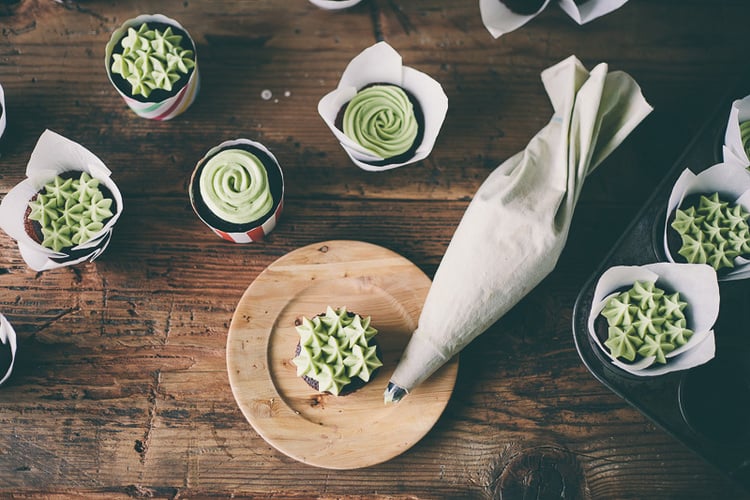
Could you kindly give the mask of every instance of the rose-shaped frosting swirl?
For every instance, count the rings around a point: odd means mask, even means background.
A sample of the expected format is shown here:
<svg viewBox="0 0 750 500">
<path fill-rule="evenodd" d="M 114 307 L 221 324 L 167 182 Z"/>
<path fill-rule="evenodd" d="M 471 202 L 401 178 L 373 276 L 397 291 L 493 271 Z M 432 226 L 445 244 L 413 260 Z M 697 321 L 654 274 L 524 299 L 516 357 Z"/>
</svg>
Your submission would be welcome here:
<svg viewBox="0 0 750 500">
<path fill-rule="evenodd" d="M 374 85 L 358 92 L 348 104 L 344 112 L 343 123 L 344 134 L 364 147 L 385 159 L 400 155 L 408 151 L 412 146 L 417 136 L 419 127 L 414 112 L 413 106 L 405 92 L 400 87 L 393 85 Z"/>
<path fill-rule="evenodd" d="M 273 205 L 273 200 L 266 170 L 262 162 L 250 152 L 240 149 L 225 149 L 208 160 L 201 171 L 200 180 L 200 192 L 207 207 L 218 217 L 230 223 L 243 224 L 259 219 L 270 211 Z"/>
</svg>

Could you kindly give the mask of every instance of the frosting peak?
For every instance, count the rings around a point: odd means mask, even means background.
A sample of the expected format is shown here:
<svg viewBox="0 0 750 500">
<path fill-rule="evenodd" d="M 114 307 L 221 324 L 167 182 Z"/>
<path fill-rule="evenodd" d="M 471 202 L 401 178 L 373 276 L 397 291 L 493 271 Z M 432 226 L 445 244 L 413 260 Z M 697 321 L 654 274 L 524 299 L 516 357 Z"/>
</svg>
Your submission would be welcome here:
<svg viewBox="0 0 750 500">
<path fill-rule="evenodd" d="M 158 29 L 150 29 L 145 22 L 137 30 L 132 27 L 128 28 L 127 34 L 120 43 L 123 49 L 121 54 L 113 54 L 111 72 L 119 75 L 131 84 L 131 95 L 140 95 L 147 98 L 153 90 L 158 89 L 169 91 L 173 90 L 173 84 L 195 67 L 194 51 L 181 48 L 182 35 L 173 33 L 172 28 L 168 26 L 163 32 Z"/>
<path fill-rule="evenodd" d="M 92 178 L 87 172 L 82 172 L 78 178 L 65 178 L 58 176 L 49 181 L 28 205 L 30 210 L 27 218 L 39 223 L 42 236 L 41 245 L 56 251 L 85 243 L 104 227 L 104 222 L 113 216 L 112 208 L 113 200 L 104 196 L 99 187 L 99 181 Z"/>
<path fill-rule="evenodd" d="M 297 375 L 311 378 L 318 383 L 318 390 L 338 395 L 356 377 L 365 382 L 369 381 L 372 375 L 382 364 L 377 355 L 377 347 L 370 344 L 370 340 L 377 334 L 377 330 L 370 326 L 370 317 L 365 318 L 348 312 L 344 306 L 335 310 L 328 306 L 325 314 L 308 319 L 303 317 L 296 329 L 300 337 L 300 351 L 292 361 L 297 368 Z"/>
<path fill-rule="evenodd" d="M 613 295 L 606 303 L 600 314 L 608 320 L 608 338 L 604 343 L 614 357 L 631 362 L 635 361 L 637 356 L 648 357 L 652 355 L 657 363 L 666 364 L 668 354 L 680 346 L 685 345 L 694 333 L 686 327 L 685 309 L 688 304 L 681 300 L 678 292 L 669 295 L 650 281 L 636 281 L 629 290 Z"/>
</svg>

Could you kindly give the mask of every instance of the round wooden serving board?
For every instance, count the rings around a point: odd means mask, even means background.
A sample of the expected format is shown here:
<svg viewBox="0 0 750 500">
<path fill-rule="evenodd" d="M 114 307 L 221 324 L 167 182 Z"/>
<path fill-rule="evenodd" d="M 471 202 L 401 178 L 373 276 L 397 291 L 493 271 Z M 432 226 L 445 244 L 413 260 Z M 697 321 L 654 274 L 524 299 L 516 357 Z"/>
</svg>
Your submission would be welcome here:
<svg viewBox="0 0 750 500">
<path fill-rule="evenodd" d="M 431 283 L 428 277 L 410 261 L 385 248 L 357 241 L 327 241 L 297 249 L 280 258 L 263 271 L 247 289 L 236 308 L 229 330 L 227 344 L 227 368 L 232 391 L 245 417 L 264 439 L 281 452 L 303 463 L 331 469 L 353 469 L 377 464 L 399 455 L 420 440 L 433 426 L 447 405 L 457 376 L 458 361 L 455 357 L 399 403 L 386 405 L 383 400 L 384 389 L 417 323 L 422 306 Z M 329 305 L 372 317 L 372 324 L 379 332 L 376 338 L 382 351 L 384 365 L 373 380 L 353 393 L 340 397 L 316 392 L 297 376 L 292 360 L 299 337 L 294 326 L 295 318 L 310 317 L 325 311 Z"/>
</svg>

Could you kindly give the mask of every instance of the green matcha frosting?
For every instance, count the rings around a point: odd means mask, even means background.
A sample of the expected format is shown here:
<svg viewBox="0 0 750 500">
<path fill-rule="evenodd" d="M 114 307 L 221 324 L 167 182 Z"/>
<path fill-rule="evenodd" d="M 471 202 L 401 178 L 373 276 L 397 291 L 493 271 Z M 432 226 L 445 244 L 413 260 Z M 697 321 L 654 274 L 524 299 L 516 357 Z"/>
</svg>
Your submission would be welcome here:
<svg viewBox="0 0 750 500">
<path fill-rule="evenodd" d="M 343 130 L 345 135 L 367 149 L 385 159 L 400 155 L 408 151 L 412 146 L 417 136 L 419 127 L 414 112 L 413 106 L 406 94 L 400 87 L 393 85 L 374 85 L 358 92 L 348 104 L 345 110 L 343 120 Z"/>
<path fill-rule="evenodd" d="M 657 363 L 666 364 L 666 354 L 687 343 L 693 332 L 686 327 L 685 310 L 688 304 L 680 299 L 679 293 L 667 294 L 653 282 L 643 281 L 636 281 L 630 289 L 612 296 L 606 303 L 601 313 L 608 321 L 608 338 L 604 343 L 614 357 L 630 362 L 635 361 L 638 356 L 645 357 L 654 356 Z"/>
<path fill-rule="evenodd" d="M 167 27 L 163 32 L 158 29 L 149 29 L 148 25 L 144 23 L 137 30 L 132 27 L 128 28 L 126 36 L 120 41 L 124 51 L 120 54 L 114 54 L 111 69 L 112 73 L 119 74 L 131 84 L 131 95 L 140 95 L 147 98 L 153 90 L 158 89 L 169 91 L 173 90 L 173 84 L 195 67 L 195 58 L 192 50 L 186 50 L 181 47 L 182 36 L 173 33 L 171 27 Z"/>
<path fill-rule="evenodd" d="M 113 216 L 112 209 L 113 199 L 104 196 L 99 187 L 99 181 L 93 178 L 87 172 L 82 172 L 79 178 L 64 178 L 57 176 L 44 185 L 34 200 L 29 202 L 30 211 L 28 218 L 39 223 L 43 237 L 41 245 L 56 251 L 85 243 L 104 227 L 106 220 Z"/>
<path fill-rule="evenodd" d="M 677 209 L 671 227 L 679 233 L 683 244 L 678 252 L 689 263 L 709 264 L 716 270 L 734 267 L 734 259 L 739 256 L 750 254 L 750 227 L 748 223 L 749 214 L 742 206 L 732 204 L 722 200 L 716 192 L 708 196 L 701 195 L 698 204 L 684 209 Z"/>
<path fill-rule="evenodd" d="M 370 324 L 370 317 L 364 318 L 356 314 L 349 313 L 344 307 L 334 310 L 329 305 L 324 315 L 316 316 L 311 319 L 303 317 L 296 329 L 300 337 L 300 352 L 292 361 L 297 366 L 297 376 L 307 376 L 318 382 L 318 389 L 322 392 L 329 392 L 336 395 L 356 377 L 367 383 L 374 371 L 383 364 L 377 355 L 376 345 L 370 345 L 370 340 L 378 333 Z"/>
<path fill-rule="evenodd" d="M 201 171 L 199 182 L 201 195 L 208 208 L 218 217 L 230 223 L 243 224 L 259 219 L 273 208 L 273 199 L 266 170 L 261 160 L 251 153 L 241 149 L 225 149 L 208 160 Z"/>
</svg>

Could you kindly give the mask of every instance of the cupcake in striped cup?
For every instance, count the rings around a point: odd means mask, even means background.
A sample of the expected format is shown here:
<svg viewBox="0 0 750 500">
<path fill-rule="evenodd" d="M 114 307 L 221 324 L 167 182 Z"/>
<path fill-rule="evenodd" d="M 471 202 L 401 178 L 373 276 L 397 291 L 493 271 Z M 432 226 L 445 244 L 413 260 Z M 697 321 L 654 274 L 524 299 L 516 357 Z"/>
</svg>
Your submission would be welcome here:
<svg viewBox="0 0 750 500">
<path fill-rule="evenodd" d="M 237 243 L 249 243 L 261 240 L 275 228 L 283 207 L 284 183 L 281 167 L 271 152 L 260 143 L 245 138 L 225 142 L 211 149 L 196 165 L 189 184 L 189 194 L 192 207 L 200 219 L 216 234 L 225 240 Z"/>
<path fill-rule="evenodd" d="M 157 120 L 169 120 L 184 112 L 195 101 L 200 85 L 195 44 L 185 29 L 176 21 L 160 14 L 144 15 L 128 20 L 112 34 L 105 51 L 105 64 L 108 78 L 130 108 L 141 117 Z"/>
</svg>

